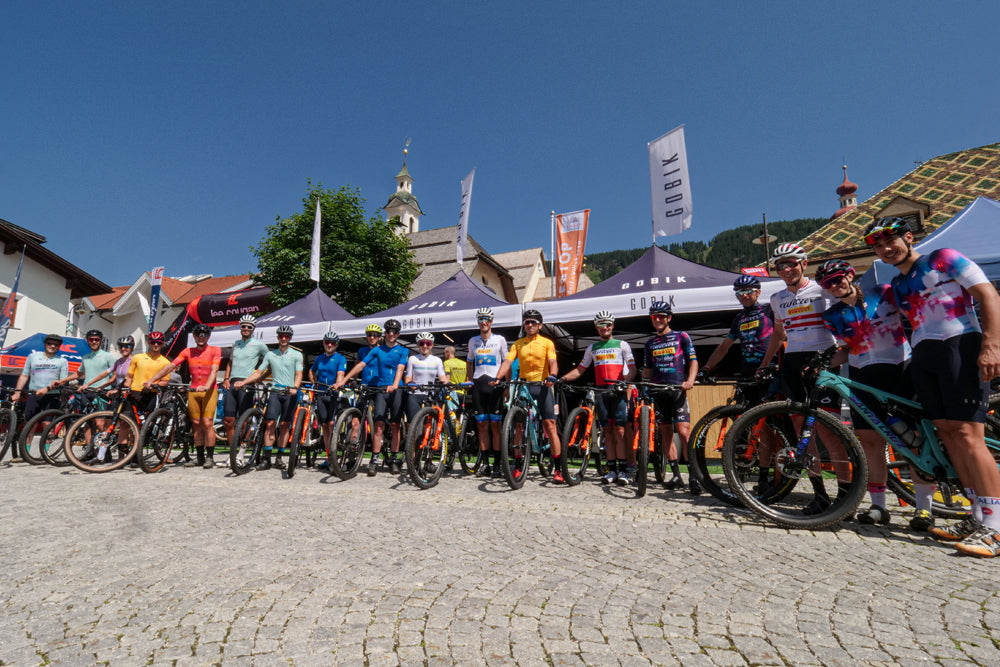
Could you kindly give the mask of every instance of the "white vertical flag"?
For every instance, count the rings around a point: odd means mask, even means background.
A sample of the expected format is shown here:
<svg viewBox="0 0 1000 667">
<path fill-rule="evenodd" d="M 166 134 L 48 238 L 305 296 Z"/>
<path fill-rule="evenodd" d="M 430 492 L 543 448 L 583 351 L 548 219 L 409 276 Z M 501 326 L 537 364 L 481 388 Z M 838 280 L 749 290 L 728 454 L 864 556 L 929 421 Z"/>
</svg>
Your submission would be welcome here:
<svg viewBox="0 0 1000 667">
<path fill-rule="evenodd" d="M 475 169 L 474 167 L 461 183 L 461 202 L 457 241 L 457 262 L 461 265 L 467 252 L 467 245 L 469 212 Z"/>
<path fill-rule="evenodd" d="M 319 284 L 320 280 L 320 252 L 321 230 L 321 217 L 320 202 L 317 198 L 317 202 L 312 241 L 310 267 L 310 279 Z"/>
<path fill-rule="evenodd" d="M 682 125 L 648 144 L 651 192 L 653 243 L 657 236 L 677 235 L 690 227 L 692 214 L 692 202 L 683 129 Z"/>
</svg>

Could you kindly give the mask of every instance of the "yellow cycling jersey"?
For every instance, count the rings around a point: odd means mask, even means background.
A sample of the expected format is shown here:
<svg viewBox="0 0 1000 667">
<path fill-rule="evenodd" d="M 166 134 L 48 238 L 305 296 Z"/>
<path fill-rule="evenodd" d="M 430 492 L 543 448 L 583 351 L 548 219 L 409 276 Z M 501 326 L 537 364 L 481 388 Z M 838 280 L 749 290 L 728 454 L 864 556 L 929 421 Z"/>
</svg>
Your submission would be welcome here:
<svg viewBox="0 0 1000 667">
<path fill-rule="evenodd" d="M 519 363 L 519 378 L 528 381 L 540 381 L 545 379 L 550 373 L 548 361 L 556 358 L 554 343 L 549 339 L 537 334 L 534 338 L 526 337 L 518 340 L 512 344 L 506 357 L 508 361 L 512 361 L 516 358 Z"/>
</svg>

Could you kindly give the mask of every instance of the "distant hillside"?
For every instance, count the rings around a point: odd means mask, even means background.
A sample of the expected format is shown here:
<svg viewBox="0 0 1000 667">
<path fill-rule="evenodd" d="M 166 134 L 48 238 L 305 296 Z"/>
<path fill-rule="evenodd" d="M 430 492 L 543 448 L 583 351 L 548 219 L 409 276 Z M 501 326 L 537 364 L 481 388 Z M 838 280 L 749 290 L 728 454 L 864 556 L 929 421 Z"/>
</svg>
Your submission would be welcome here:
<svg viewBox="0 0 1000 667">
<path fill-rule="evenodd" d="M 702 241 L 687 241 L 679 244 L 673 243 L 663 247 L 669 252 L 680 257 L 709 266 L 734 272 L 743 267 L 757 265 L 765 260 L 765 247 L 752 244 L 752 239 L 759 237 L 762 231 L 762 224 L 751 224 L 724 231 L 713 237 L 708 244 Z M 636 248 L 589 254 L 585 256 L 585 271 L 595 284 L 615 274 L 639 258 L 649 248 Z M 829 218 L 807 218 L 788 221 L 768 222 L 768 233 L 777 237 L 776 243 L 794 242 L 800 240 L 829 222 Z"/>
</svg>

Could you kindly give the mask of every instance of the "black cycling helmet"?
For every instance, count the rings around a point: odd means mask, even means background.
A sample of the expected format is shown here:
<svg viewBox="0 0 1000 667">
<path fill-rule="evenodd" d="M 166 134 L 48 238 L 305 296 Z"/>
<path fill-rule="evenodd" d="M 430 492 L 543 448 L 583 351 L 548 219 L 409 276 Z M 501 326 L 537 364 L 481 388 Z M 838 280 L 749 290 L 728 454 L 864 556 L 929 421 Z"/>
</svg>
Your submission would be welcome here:
<svg viewBox="0 0 1000 667">
<path fill-rule="evenodd" d="M 542 315 L 538 310 L 534 309 L 529 309 L 524 312 L 522 318 L 522 322 L 526 320 L 536 320 L 539 324 L 543 323 L 543 319 Z"/>
<path fill-rule="evenodd" d="M 383 325 L 383 329 L 387 332 L 394 332 L 398 334 L 401 329 L 401 325 L 399 321 L 395 319 L 387 319 Z"/>
<path fill-rule="evenodd" d="M 104 335 L 102 331 L 94 329 L 90 329 L 92 330 L 87 331 L 84 337 L 88 339 L 93 338 L 99 338 L 103 341 Z"/>
<path fill-rule="evenodd" d="M 201 334 L 211 334 L 211 327 L 204 323 L 200 323 L 193 327 L 192 333 L 196 335 Z"/>
<path fill-rule="evenodd" d="M 760 289 L 761 283 L 757 277 L 750 275 L 742 275 L 736 279 L 733 284 L 734 291 L 753 290 Z"/>
<path fill-rule="evenodd" d="M 665 301 L 652 302 L 649 311 L 649 315 L 664 315 L 668 316 L 672 315 L 672 310 L 669 302 Z"/>
</svg>

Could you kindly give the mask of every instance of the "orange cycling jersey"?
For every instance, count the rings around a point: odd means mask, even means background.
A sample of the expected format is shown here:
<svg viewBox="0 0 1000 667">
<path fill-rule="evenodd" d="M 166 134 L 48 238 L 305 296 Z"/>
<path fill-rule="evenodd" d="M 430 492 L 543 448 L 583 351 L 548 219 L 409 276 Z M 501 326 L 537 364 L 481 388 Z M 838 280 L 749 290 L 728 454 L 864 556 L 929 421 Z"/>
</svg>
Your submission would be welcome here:
<svg viewBox="0 0 1000 667">
<path fill-rule="evenodd" d="M 184 349 L 173 361 L 174 366 L 180 366 L 183 362 L 187 361 L 191 378 L 190 386 L 195 387 L 207 386 L 214 387 L 216 383 L 216 378 L 211 371 L 214 366 L 218 371 L 218 366 L 221 362 L 221 348 L 207 345 L 203 348 L 193 347 Z"/>
<path fill-rule="evenodd" d="M 516 358 L 519 363 L 519 375 L 521 379 L 528 381 L 540 381 L 547 377 L 550 373 L 548 361 L 556 359 L 555 347 L 550 339 L 538 335 L 533 338 L 527 337 L 518 340 L 511 345 L 507 357 L 507 361 L 512 361 Z"/>
</svg>

